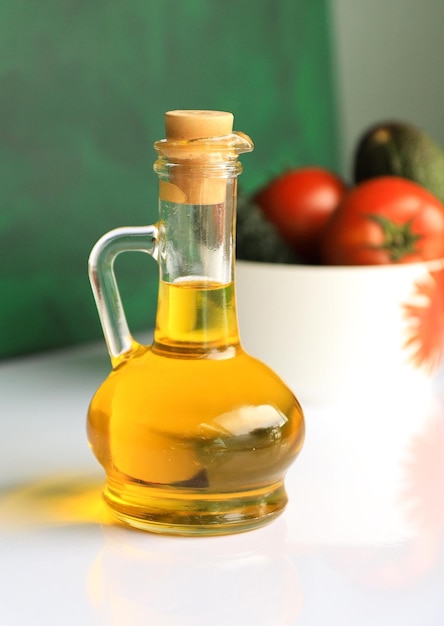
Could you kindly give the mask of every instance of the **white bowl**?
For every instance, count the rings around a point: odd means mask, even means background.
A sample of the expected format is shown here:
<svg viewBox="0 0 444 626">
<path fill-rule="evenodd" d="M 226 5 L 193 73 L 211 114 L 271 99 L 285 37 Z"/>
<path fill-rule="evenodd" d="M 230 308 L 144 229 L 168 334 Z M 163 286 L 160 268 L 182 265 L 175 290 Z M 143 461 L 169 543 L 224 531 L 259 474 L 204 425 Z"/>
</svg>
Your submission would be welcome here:
<svg viewBox="0 0 444 626">
<path fill-rule="evenodd" d="M 318 406 L 362 403 L 367 407 L 379 402 L 391 403 L 395 406 L 423 399 L 431 393 L 434 376 L 440 364 L 444 339 L 444 258 L 433 262 L 384 266 L 352 266 L 348 267 L 285 265 L 237 261 L 236 276 L 236 289 L 241 338 L 246 350 L 272 367 L 291 388 L 302 403 Z"/>
</svg>

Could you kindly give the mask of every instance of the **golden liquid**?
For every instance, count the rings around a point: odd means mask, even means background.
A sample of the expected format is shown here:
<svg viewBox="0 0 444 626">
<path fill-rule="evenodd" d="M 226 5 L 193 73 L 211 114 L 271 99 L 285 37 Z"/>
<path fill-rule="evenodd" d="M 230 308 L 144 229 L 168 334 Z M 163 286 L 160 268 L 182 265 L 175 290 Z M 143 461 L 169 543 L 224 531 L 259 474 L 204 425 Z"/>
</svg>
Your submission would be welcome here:
<svg viewBox="0 0 444 626">
<path fill-rule="evenodd" d="M 238 339 L 233 285 L 219 285 L 196 281 L 172 284 L 161 283 L 154 344 L 143 349 L 112 372 L 96 393 L 89 410 L 88 429 L 91 447 L 108 474 L 105 497 L 119 519 L 134 526 L 155 531 L 187 534 L 200 533 L 216 534 L 249 529 L 266 522 L 282 510 L 286 502 L 283 480 L 286 471 L 302 446 L 304 431 L 302 410 L 291 392 L 269 368 L 243 351 Z"/>
<path fill-rule="evenodd" d="M 159 299 L 156 324 L 155 339 L 158 349 L 189 350 L 199 353 L 210 349 L 225 350 L 228 346 L 239 345 L 236 313 L 234 305 L 234 283 L 224 284 L 202 281 L 183 281 L 171 284 L 161 281 L 159 285 Z"/>
</svg>

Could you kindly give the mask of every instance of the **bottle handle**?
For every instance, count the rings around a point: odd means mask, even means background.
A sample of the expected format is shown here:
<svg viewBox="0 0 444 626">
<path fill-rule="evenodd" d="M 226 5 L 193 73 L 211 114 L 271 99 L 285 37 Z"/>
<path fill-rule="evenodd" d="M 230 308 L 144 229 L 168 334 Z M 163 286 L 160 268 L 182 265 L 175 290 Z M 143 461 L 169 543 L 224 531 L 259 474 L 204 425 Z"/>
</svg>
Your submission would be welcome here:
<svg viewBox="0 0 444 626">
<path fill-rule="evenodd" d="M 156 224 L 148 226 L 116 228 L 103 235 L 94 246 L 90 254 L 88 266 L 89 277 L 106 343 L 113 368 L 134 354 L 140 348 L 140 344 L 133 338 L 130 332 L 114 272 L 114 263 L 116 258 L 120 253 L 128 251 L 139 251 L 147 253 L 157 260 L 157 247 L 158 229 Z"/>
</svg>

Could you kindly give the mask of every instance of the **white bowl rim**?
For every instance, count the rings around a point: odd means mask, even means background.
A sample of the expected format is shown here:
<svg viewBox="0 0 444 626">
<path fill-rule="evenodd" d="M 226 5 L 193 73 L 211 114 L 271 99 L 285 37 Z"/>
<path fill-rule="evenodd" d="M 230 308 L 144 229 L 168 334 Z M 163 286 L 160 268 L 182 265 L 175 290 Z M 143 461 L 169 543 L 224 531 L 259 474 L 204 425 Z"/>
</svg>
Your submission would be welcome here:
<svg viewBox="0 0 444 626">
<path fill-rule="evenodd" d="M 255 270 L 265 269 L 270 272 L 274 272 L 294 274 L 298 273 L 325 274 L 368 273 L 379 273 L 383 272 L 402 273 L 413 271 L 418 268 L 438 269 L 444 266 L 444 257 L 426 261 L 422 261 L 411 263 L 388 264 L 368 265 L 321 265 L 271 263 L 267 262 L 236 259 L 236 265 Z"/>
</svg>

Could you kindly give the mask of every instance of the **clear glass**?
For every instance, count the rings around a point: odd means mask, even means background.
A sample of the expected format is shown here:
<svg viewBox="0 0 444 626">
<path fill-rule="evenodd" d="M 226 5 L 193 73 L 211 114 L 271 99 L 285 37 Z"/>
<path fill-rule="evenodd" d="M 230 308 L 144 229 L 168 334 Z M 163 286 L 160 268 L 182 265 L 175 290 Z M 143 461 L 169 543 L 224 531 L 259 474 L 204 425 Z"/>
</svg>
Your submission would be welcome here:
<svg viewBox="0 0 444 626">
<path fill-rule="evenodd" d="M 241 168 L 236 156 L 251 145 L 243 135 L 235 134 L 221 138 L 183 142 L 158 142 L 155 169 L 160 178 L 159 221 L 155 226 L 115 230 L 101 238 L 90 256 L 91 281 L 114 369 L 92 398 L 88 416 L 88 431 L 91 448 L 106 472 L 105 498 L 115 518 L 128 525 L 155 532 L 179 534 L 220 534 L 248 530 L 268 522 L 282 511 L 287 501 L 284 485 L 285 473 L 302 446 L 304 434 L 303 412 L 296 398 L 274 372 L 244 351 L 239 338 L 234 281 L 234 251 L 236 180 Z M 141 346 L 130 335 L 112 269 L 115 256 L 126 249 L 148 251 L 159 263 L 159 295 L 153 345 Z"/>
</svg>

